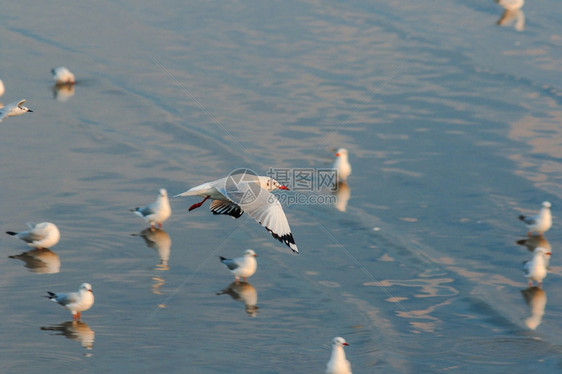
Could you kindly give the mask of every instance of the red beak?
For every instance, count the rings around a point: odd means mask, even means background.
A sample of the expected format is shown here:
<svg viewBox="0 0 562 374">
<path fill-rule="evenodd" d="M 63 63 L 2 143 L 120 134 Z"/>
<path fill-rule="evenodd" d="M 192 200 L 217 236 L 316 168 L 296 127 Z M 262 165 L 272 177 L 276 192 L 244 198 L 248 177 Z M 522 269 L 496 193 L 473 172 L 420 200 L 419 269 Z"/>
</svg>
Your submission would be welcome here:
<svg viewBox="0 0 562 374">
<path fill-rule="evenodd" d="M 336 153 L 336 156 L 339 157 L 340 155 L 340 153 Z"/>
<path fill-rule="evenodd" d="M 277 188 L 283 190 L 289 190 L 289 188 L 287 186 L 281 185 Z"/>
<path fill-rule="evenodd" d="M 349 346 L 350 345 L 346 342 L 342 344 L 345 346 Z"/>
<path fill-rule="evenodd" d="M 551 252 L 547 252 L 544 254 L 548 255 L 551 255 Z"/>
</svg>

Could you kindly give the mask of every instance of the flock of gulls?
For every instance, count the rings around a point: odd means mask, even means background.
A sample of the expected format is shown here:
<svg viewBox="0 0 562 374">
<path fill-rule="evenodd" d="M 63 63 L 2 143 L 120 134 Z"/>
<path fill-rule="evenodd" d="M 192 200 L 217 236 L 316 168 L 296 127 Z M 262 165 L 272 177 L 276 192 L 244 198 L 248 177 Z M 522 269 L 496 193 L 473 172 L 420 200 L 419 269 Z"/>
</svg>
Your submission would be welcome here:
<svg viewBox="0 0 562 374">
<path fill-rule="evenodd" d="M 299 252 L 287 219 L 280 203 L 272 191 L 290 189 L 272 178 L 263 176 L 238 177 L 235 183 L 229 180 L 229 176 L 196 186 L 173 197 L 198 196 L 204 199 L 190 206 L 189 211 L 201 207 L 207 200 L 211 200 L 210 207 L 211 212 L 216 215 L 228 215 L 236 219 L 242 216 L 245 212 L 267 230 L 274 238 L 288 246 L 295 254 Z M 57 244 L 60 239 L 60 232 L 57 226 L 50 222 L 33 223 L 28 222 L 28 229 L 20 232 L 8 231 L 6 233 L 20 239 L 38 251 L 47 250 Z M 71 312 L 74 320 L 80 320 L 82 312 L 89 310 L 94 305 L 94 296 L 91 284 L 82 282 L 77 292 L 64 293 L 48 291 L 46 298 L 59 304 Z M 152 232 L 157 227 L 162 229 L 162 224 L 171 216 L 172 212 L 166 188 L 161 188 L 155 201 L 148 205 L 130 210 L 144 219 Z M 543 281 L 547 274 L 551 254 L 550 249 L 540 246 L 532 246 L 533 257 L 522 266 L 530 288 L 537 282 L 536 291 L 540 291 Z M 230 259 L 220 256 L 220 261 L 234 276 L 236 285 L 247 285 L 246 280 L 257 272 L 257 255 L 253 249 L 247 249 L 241 257 Z M 518 216 L 528 226 L 528 237 L 540 240 L 542 236 L 552 226 L 551 203 L 544 201 L 539 213 L 534 216 Z M 332 341 L 332 352 L 325 371 L 328 374 L 351 374 L 351 365 L 346 357 L 344 349 L 348 344 L 343 337 L 335 337 Z M 521 10 L 525 0 L 496 0 L 505 10 L 497 24 L 504 25 L 516 21 L 516 28 L 520 31 L 524 28 L 525 18 Z M 348 150 L 341 148 L 336 151 L 336 159 L 332 168 L 336 170 L 338 186 L 345 190 L 347 177 L 351 174 L 352 169 L 348 159 Z M 27 100 L 23 99 L 8 104 L 0 109 L 0 122 L 9 117 L 17 116 L 34 111 L 24 105 Z M 63 66 L 51 70 L 57 88 L 72 88 L 76 81 L 73 73 Z M 0 97 L 5 93 L 4 83 L 0 79 Z M 345 207 L 336 207 L 345 212 Z M 249 193 L 253 198 L 245 199 Z"/>
<path fill-rule="evenodd" d="M 241 174 L 231 174 L 225 177 L 196 186 L 173 197 L 198 196 L 203 200 L 190 206 L 188 212 L 200 207 L 209 199 L 211 212 L 216 215 L 227 215 L 236 219 L 242 216 L 245 212 L 267 230 L 277 240 L 285 244 L 295 253 L 299 252 L 282 206 L 277 198 L 272 192 L 276 190 L 289 190 L 289 188 L 270 177 L 253 175 L 248 169 L 239 169 L 245 171 Z M 23 241 L 37 251 L 48 251 L 60 241 L 60 232 L 57 226 L 51 222 L 32 223 L 27 222 L 28 230 L 5 232 L 10 235 Z M 45 297 L 70 311 L 74 321 L 80 321 L 81 313 L 90 309 L 94 304 L 94 295 L 91 283 L 81 283 L 77 292 L 54 292 L 48 291 Z M 147 230 L 156 232 L 171 215 L 172 211 L 166 189 L 161 188 L 155 201 L 145 206 L 130 210 L 135 214 L 142 218 L 149 227 Z M 253 249 L 247 249 L 241 257 L 231 259 L 220 256 L 220 261 L 234 276 L 236 285 L 242 279 L 242 286 L 257 270 L 257 255 Z M 325 372 L 331 374 L 344 374 L 351 373 L 351 366 L 342 347 L 349 345 L 343 337 L 335 337 L 332 342 L 332 353 Z M 344 185 L 352 170 L 348 158 L 348 152 L 344 147 L 336 151 L 336 159 L 333 164 L 337 185 Z M 0 121 L 11 117 L 34 111 L 23 105 L 27 101 L 24 99 L 8 104 L 0 109 Z M 56 87 L 73 86 L 76 78 L 66 67 L 58 67 L 51 70 Z M 0 79 L 0 96 L 4 95 L 5 87 Z"/>
</svg>

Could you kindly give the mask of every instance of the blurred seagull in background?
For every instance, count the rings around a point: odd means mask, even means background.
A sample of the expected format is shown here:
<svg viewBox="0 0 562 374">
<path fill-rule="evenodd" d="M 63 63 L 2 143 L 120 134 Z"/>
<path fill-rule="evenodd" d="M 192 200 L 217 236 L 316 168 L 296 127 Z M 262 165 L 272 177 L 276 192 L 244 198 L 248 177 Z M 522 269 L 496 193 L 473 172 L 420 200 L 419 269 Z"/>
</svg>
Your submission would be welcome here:
<svg viewBox="0 0 562 374">
<path fill-rule="evenodd" d="M 528 229 L 528 235 L 530 236 L 534 233 L 541 235 L 550 229 L 552 224 L 552 220 L 550 208 L 551 208 L 551 203 L 547 201 L 542 203 L 542 207 L 538 215 L 530 216 L 520 215 L 519 218 L 522 221 L 527 225 Z"/>
<path fill-rule="evenodd" d="M 22 240 L 32 247 L 37 248 L 51 248 L 59 242 L 60 238 L 60 232 L 58 228 L 55 224 L 48 222 L 44 222 L 36 224 L 31 222 L 26 223 L 30 229 L 19 233 L 11 231 L 5 232 Z"/>
<path fill-rule="evenodd" d="M 325 372 L 327 374 L 352 374 L 350 362 L 346 358 L 343 346 L 348 346 L 348 344 L 343 337 L 337 337 L 332 340 L 332 353 Z"/>
<path fill-rule="evenodd" d="M 351 174 L 352 170 L 351 166 L 348 160 L 348 153 L 347 149 L 343 148 L 339 148 L 336 153 L 336 159 L 333 165 L 333 169 L 335 169 L 337 173 L 337 183 L 346 182 L 349 175 Z"/>
<path fill-rule="evenodd" d="M 171 209 L 166 189 L 160 189 L 159 194 L 156 200 L 152 203 L 144 207 L 140 208 L 131 209 L 134 213 L 142 218 L 153 227 L 156 225 L 161 228 L 163 223 L 170 217 L 171 213 Z"/>
<path fill-rule="evenodd" d="M 8 117 L 21 115 L 27 112 L 32 112 L 34 111 L 22 105 L 25 103 L 26 99 L 22 99 L 22 100 L 8 104 L 4 107 L 0 109 L 0 122 L 6 118 Z"/>
<path fill-rule="evenodd" d="M 237 258 L 233 259 L 228 259 L 224 257 L 220 256 L 220 261 L 235 275 L 235 279 L 236 283 L 241 277 L 244 282 L 256 272 L 257 268 L 257 263 L 256 259 L 257 255 L 252 249 L 247 249 L 242 257 Z"/>
<path fill-rule="evenodd" d="M 69 71 L 66 67 L 62 66 L 54 68 L 51 71 L 54 81 L 55 79 L 56 85 L 71 85 L 75 84 L 75 78 L 74 74 Z"/>
<path fill-rule="evenodd" d="M 85 311 L 91 308 L 94 303 L 94 297 L 92 287 L 89 283 L 82 283 L 78 292 L 64 293 L 58 293 L 48 292 L 47 298 L 54 302 L 56 302 L 69 310 L 72 314 L 74 319 L 80 319 L 81 315 L 81 312 Z"/>
</svg>

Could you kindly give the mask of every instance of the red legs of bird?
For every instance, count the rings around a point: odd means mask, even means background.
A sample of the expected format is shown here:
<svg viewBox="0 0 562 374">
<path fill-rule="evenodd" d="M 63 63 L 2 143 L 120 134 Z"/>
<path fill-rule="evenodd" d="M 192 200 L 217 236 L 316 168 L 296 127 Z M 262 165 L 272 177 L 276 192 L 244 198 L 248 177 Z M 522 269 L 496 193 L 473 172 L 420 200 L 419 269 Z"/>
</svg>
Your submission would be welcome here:
<svg viewBox="0 0 562 374">
<path fill-rule="evenodd" d="M 210 196 L 206 196 L 201 202 L 193 204 L 188 210 L 189 211 L 190 211 L 199 207 L 203 205 L 204 204 L 206 200 L 210 198 Z"/>
</svg>

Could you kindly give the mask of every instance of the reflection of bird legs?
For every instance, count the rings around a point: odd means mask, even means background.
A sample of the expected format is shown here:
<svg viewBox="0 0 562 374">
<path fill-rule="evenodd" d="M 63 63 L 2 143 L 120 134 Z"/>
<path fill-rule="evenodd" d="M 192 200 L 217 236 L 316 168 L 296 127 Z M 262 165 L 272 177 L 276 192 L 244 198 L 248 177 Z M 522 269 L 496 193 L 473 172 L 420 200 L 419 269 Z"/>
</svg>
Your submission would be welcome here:
<svg viewBox="0 0 562 374">
<path fill-rule="evenodd" d="M 154 294 L 161 295 L 162 293 L 160 290 L 160 289 L 165 283 L 164 279 L 157 277 L 153 277 L 152 280 L 157 282 L 152 287 L 152 291 Z"/>
<path fill-rule="evenodd" d="M 203 205 L 206 201 L 206 200 L 210 198 L 210 196 L 206 196 L 201 202 L 193 204 L 188 210 L 189 211 L 190 211 L 199 207 Z"/>
</svg>

